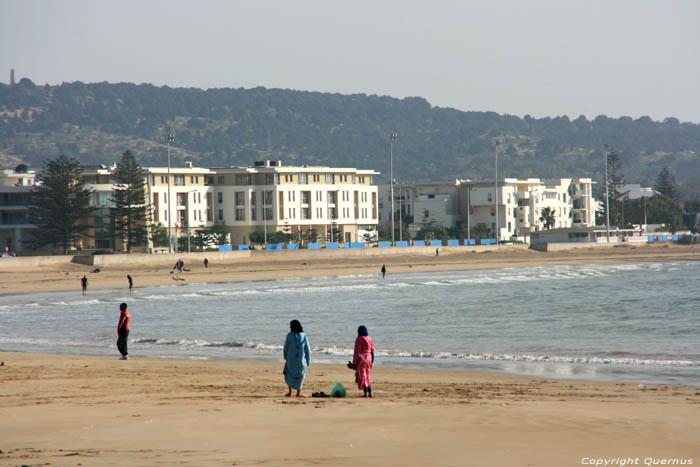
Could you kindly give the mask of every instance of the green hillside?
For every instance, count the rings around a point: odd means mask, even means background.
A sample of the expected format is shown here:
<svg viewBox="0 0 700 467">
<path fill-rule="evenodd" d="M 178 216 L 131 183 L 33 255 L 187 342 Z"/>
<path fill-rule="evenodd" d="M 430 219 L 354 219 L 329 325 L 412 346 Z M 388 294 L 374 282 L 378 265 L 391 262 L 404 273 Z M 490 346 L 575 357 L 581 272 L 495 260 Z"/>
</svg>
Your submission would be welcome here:
<svg viewBox="0 0 700 467">
<path fill-rule="evenodd" d="M 700 194 L 700 125 L 670 118 L 658 123 L 645 116 L 639 119 L 598 117 L 591 121 L 583 117 L 523 118 L 489 112 L 467 112 L 432 106 L 424 98 L 395 98 L 363 94 L 347 95 L 275 89 L 207 89 L 157 87 L 150 85 L 69 82 L 58 86 L 36 86 L 26 77 L 14 86 L 0 84 L 0 164 L 11 167 L 21 162 L 38 169 L 42 160 L 62 154 L 78 157 L 85 165 L 115 162 L 127 148 L 132 151 L 143 165 L 166 165 L 165 135 L 170 131 L 177 133 L 171 148 L 174 166 L 187 159 L 200 166 L 247 165 L 258 159 L 278 159 L 289 165 L 298 164 L 344 166 L 381 171 L 386 180 L 389 162 L 389 134 L 396 131 L 399 136 L 394 146 L 394 175 L 398 180 L 447 180 L 456 178 L 493 179 L 494 137 L 501 137 L 504 143 L 499 158 L 499 177 L 590 177 L 600 182 L 605 143 L 621 155 L 627 182 L 651 184 L 665 164 L 674 171 L 685 199 Z"/>
</svg>

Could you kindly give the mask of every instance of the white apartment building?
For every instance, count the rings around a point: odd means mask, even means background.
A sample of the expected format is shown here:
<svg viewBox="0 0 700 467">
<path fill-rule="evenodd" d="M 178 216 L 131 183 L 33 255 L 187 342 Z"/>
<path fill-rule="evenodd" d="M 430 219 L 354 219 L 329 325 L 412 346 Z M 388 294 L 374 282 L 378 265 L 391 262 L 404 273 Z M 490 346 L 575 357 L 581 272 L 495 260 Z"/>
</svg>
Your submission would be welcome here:
<svg viewBox="0 0 700 467">
<path fill-rule="evenodd" d="M 469 209 L 463 212 L 465 224 L 472 226 L 485 223 L 490 232 L 497 233 L 499 240 L 519 240 L 529 242 L 530 233 L 544 229 L 544 223 L 541 219 L 544 208 L 550 208 L 554 214 L 554 224 L 551 228 L 587 227 L 595 225 L 595 206 L 592 194 L 592 181 L 588 179 L 570 179 L 566 178 L 545 180 L 534 178 L 520 180 L 511 178 L 507 178 L 496 182 L 483 182 L 459 181 L 460 198 Z"/>
<path fill-rule="evenodd" d="M 592 196 L 592 181 L 588 179 L 523 179 L 508 178 L 497 181 L 485 181 L 457 180 L 451 183 L 394 184 L 394 198 L 395 222 L 407 214 L 412 216 L 414 224 L 427 224 L 452 228 L 459 223 L 469 228 L 484 223 L 493 236 L 498 228 L 498 237 L 501 241 L 508 240 L 529 241 L 530 233 L 544 229 L 544 223 L 540 220 L 543 208 L 549 207 L 555 216 L 553 228 L 588 227 L 595 225 L 595 211 L 596 203 Z M 389 185 L 381 185 L 380 190 L 380 220 L 382 224 L 391 221 L 391 190 Z"/>
<path fill-rule="evenodd" d="M 373 178 L 379 172 L 349 168 L 335 168 L 316 166 L 284 166 L 278 161 L 261 161 L 250 167 L 212 168 L 213 174 L 210 178 L 212 201 L 211 207 L 213 220 L 222 224 L 230 231 L 233 243 L 248 244 L 250 233 L 257 231 L 284 231 L 293 232 L 314 230 L 324 238 L 330 238 L 330 231 L 342 241 L 351 242 L 362 241 L 365 233 L 375 232 L 378 221 L 378 207 L 377 188 L 373 183 Z"/>
<path fill-rule="evenodd" d="M 35 171 L 29 171 L 25 164 L 20 164 L 13 170 L 0 170 L 0 254 L 9 254 L 21 252 L 26 248 L 22 241 L 28 241 L 29 232 L 36 227 L 29 222 L 27 215 L 32 191 L 36 182 Z"/>
</svg>

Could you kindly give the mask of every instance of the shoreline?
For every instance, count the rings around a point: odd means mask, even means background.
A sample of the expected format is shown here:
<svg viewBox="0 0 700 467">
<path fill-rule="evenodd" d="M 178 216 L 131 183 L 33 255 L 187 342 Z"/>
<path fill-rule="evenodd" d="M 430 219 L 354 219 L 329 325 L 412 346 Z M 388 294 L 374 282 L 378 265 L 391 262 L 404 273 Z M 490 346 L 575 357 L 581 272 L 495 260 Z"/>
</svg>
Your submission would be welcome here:
<svg viewBox="0 0 700 467">
<path fill-rule="evenodd" d="M 4 265 L 0 259 L 0 296 L 36 292 L 81 291 L 80 279 L 85 275 L 88 279 L 88 290 L 128 288 L 126 274 L 133 276 L 135 289 L 146 286 L 183 285 L 194 283 L 219 283 L 319 277 L 339 277 L 351 275 L 379 275 L 382 265 L 386 265 L 388 275 L 404 272 L 418 272 L 568 265 L 681 261 L 700 261 L 700 248 L 695 245 L 647 244 L 641 245 L 617 244 L 617 245 L 545 252 L 503 246 L 495 249 L 481 251 L 444 249 L 439 256 L 407 252 L 400 255 L 374 256 L 342 256 L 324 257 L 317 254 L 310 255 L 301 250 L 282 256 L 269 255 L 211 261 L 206 269 L 200 261 L 190 261 L 184 253 L 186 271 L 179 274 L 173 273 L 171 262 L 104 266 L 97 267 L 71 263 L 26 267 Z"/>
<path fill-rule="evenodd" d="M 313 364 L 309 368 L 303 392 L 328 391 L 334 382 L 343 383 L 349 397 L 338 399 L 283 397 L 286 390 L 279 362 L 201 361 L 136 357 L 125 362 L 116 357 L 61 355 L 20 352 L 1 352 L 0 463 L 10 465 L 219 465 L 362 465 L 403 466 L 436 465 L 501 466 L 524 465 L 552 466 L 581 465 L 584 458 L 640 458 L 671 459 L 700 462 L 700 447 L 695 436 L 700 430 L 700 393 L 697 388 L 679 385 L 654 385 L 537 378 L 480 371 L 424 370 L 378 367 L 372 370 L 374 399 L 364 399 L 352 380 L 352 373 L 342 365 Z"/>
</svg>

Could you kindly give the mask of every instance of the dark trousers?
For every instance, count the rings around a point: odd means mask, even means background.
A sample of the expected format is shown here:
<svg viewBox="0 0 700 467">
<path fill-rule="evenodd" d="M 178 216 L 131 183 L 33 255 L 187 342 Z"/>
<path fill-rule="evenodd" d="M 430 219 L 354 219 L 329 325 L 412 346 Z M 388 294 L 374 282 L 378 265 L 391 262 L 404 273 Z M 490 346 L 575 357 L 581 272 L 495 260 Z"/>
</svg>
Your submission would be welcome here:
<svg viewBox="0 0 700 467">
<path fill-rule="evenodd" d="M 129 331 L 123 331 L 119 333 L 119 334 L 117 342 L 117 347 L 122 356 L 124 356 L 128 355 L 128 347 L 127 349 L 128 341 Z"/>
</svg>

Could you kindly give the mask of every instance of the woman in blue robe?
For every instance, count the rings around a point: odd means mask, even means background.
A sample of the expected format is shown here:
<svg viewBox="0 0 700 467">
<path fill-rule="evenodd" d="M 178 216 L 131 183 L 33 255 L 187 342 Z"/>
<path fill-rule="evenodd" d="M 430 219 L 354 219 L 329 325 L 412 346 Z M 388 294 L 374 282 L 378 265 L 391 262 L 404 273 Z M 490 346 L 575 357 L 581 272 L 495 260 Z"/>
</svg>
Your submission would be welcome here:
<svg viewBox="0 0 700 467">
<path fill-rule="evenodd" d="M 283 353 L 285 360 L 285 365 L 284 369 L 285 381 L 288 386 L 289 390 L 286 396 L 291 396 L 292 389 L 296 389 L 296 397 L 307 397 L 301 394 L 301 390 L 305 379 L 306 367 L 310 365 L 310 346 L 306 335 L 301 324 L 298 320 L 291 320 L 290 325 L 291 331 L 288 333 L 285 341 Z"/>
</svg>

